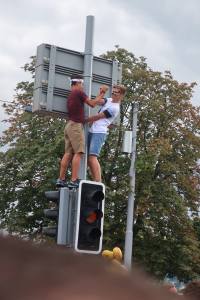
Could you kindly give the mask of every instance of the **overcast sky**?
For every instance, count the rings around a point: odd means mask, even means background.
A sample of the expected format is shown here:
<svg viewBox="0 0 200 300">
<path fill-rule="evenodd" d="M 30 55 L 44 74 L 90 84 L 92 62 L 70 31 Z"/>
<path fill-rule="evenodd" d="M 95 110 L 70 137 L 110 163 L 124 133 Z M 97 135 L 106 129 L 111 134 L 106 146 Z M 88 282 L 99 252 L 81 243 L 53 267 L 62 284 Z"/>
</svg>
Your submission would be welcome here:
<svg viewBox="0 0 200 300">
<path fill-rule="evenodd" d="M 81 0 L 77 1 L 73 0 L 0 0 L 0 100 L 12 101 L 17 82 L 29 79 L 20 67 L 29 61 L 29 57 L 36 54 L 36 46 L 42 43 L 47 43 L 78 51 L 84 51 L 86 22 L 86 17 L 92 14 L 95 18 L 94 52 L 97 56 L 109 50 L 113 50 L 115 45 L 119 45 L 138 56 L 143 56 L 147 58 L 147 63 L 153 70 L 158 71 L 170 70 L 175 79 L 189 83 L 195 81 L 200 85 L 200 0 L 194 0 Z M 194 105 L 200 105 L 200 86 L 195 89 L 193 101 Z M 1 107 L 0 114 L 1 121 L 5 116 Z M 0 122 L 0 133 L 5 126 Z"/>
</svg>

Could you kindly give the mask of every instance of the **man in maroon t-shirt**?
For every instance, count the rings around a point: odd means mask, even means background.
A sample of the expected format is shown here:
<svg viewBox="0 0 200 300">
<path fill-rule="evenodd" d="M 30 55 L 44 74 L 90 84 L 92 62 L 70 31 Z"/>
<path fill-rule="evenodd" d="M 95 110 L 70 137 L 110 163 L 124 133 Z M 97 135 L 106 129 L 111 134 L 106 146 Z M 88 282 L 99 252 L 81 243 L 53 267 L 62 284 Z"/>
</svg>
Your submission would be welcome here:
<svg viewBox="0 0 200 300">
<path fill-rule="evenodd" d="M 92 107 L 93 107 L 101 103 L 102 95 L 98 95 L 94 100 L 89 99 L 83 91 L 83 81 L 82 76 L 76 76 L 71 77 L 71 93 L 68 98 L 67 103 L 67 108 L 69 119 L 65 127 L 64 133 L 65 141 L 65 153 L 61 161 L 60 172 L 59 178 L 57 179 L 56 186 L 61 187 L 66 186 L 65 177 L 66 171 L 70 162 L 72 161 L 72 170 L 71 181 L 68 186 L 74 187 L 78 187 L 79 182 L 78 175 L 81 159 L 85 151 L 85 139 L 83 127 L 84 119 L 84 103 Z"/>
</svg>

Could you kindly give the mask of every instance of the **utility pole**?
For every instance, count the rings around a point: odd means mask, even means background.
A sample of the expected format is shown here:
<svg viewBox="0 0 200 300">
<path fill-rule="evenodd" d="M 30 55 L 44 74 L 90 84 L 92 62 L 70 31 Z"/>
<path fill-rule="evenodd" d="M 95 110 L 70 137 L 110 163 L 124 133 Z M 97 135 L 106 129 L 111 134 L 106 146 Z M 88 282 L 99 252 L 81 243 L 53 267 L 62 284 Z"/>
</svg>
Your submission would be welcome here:
<svg viewBox="0 0 200 300">
<path fill-rule="evenodd" d="M 84 60 L 84 90 L 86 94 L 89 98 L 91 98 L 91 94 L 92 76 L 93 56 L 93 50 L 94 22 L 94 16 L 87 16 L 86 33 L 85 45 Z M 88 124 L 84 124 L 85 140 L 85 154 L 82 160 L 81 159 L 81 164 L 79 173 L 79 177 L 82 179 L 86 179 L 87 169 L 87 149 L 88 129 Z M 90 109 L 88 105 L 85 105 L 85 118 L 88 118 L 90 115 Z"/>
<path fill-rule="evenodd" d="M 138 104 L 139 103 L 134 103 L 133 106 L 133 113 L 132 134 L 132 148 L 131 161 L 131 165 L 129 170 L 130 184 L 130 190 L 128 198 L 127 220 L 127 222 L 125 240 L 125 245 L 124 262 L 125 266 L 130 270 L 132 265 L 132 259 L 133 239 L 133 228 L 134 210 L 135 190 L 135 169 L 136 149 L 136 144 L 137 124 Z"/>
</svg>

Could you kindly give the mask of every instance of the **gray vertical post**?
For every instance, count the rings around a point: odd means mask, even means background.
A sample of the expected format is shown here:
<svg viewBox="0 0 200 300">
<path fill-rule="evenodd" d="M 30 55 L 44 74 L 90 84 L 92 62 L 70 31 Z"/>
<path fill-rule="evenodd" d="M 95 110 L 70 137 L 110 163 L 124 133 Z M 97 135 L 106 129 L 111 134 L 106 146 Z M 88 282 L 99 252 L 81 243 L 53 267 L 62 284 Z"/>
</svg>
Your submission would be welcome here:
<svg viewBox="0 0 200 300">
<path fill-rule="evenodd" d="M 132 258 L 133 238 L 133 226 L 134 210 L 135 190 L 135 167 L 136 149 L 137 119 L 138 107 L 138 103 L 134 103 L 133 108 L 133 114 L 132 135 L 132 151 L 131 164 L 129 172 L 130 180 L 130 190 L 128 200 L 127 221 L 126 233 L 125 238 L 125 244 L 124 263 L 125 265 L 130 271 L 132 263 Z"/>
<path fill-rule="evenodd" d="M 84 60 L 84 90 L 86 94 L 87 94 L 89 98 L 91 97 L 91 93 L 92 75 L 93 54 L 93 46 L 94 26 L 94 16 L 87 16 L 86 33 L 85 45 Z M 88 126 L 86 123 L 84 127 L 85 133 L 85 154 L 81 162 L 81 164 L 79 173 L 79 177 L 82 179 L 86 179 L 87 163 L 87 142 L 88 130 Z M 90 113 L 89 106 L 85 105 L 85 118 L 89 117 Z"/>
<path fill-rule="evenodd" d="M 61 245 L 65 245 L 69 247 L 73 247 L 75 230 L 76 219 L 77 202 L 76 197 L 77 199 L 77 191 L 73 189 L 74 190 L 70 190 L 67 188 L 61 188 L 60 191 L 59 209 L 58 224 L 57 240 L 57 244 Z"/>
<path fill-rule="evenodd" d="M 69 212 L 69 225 L 67 229 L 67 243 L 69 247 L 74 247 L 75 234 L 76 226 L 76 222 L 77 206 L 78 202 L 77 204 L 78 189 L 71 189 L 73 190 L 69 190 L 70 207 Z"/>
<path fill-rule="evenodd" d="M 59 209 L 58 224 L 57 243 L 57 244 L 62 245 L 66 245 L 67 241 L 67 234 L 69 207 L 69 189 L 67 188 L 61 188 L 60 191 Z"/>
<path fill-rule="evenodd" d="M 68 198 L 67 200 L 69 201 L 68 208 L 68 215 L 66 216 L 67 220 L 66 237 L 66 245 L 69 245 L 67 246 L 72 247 L 72 242 L 71 235 L 73 230 L 72 225 L 72 220 L 73 216 L 72 212 L 73 202 L 74 201 L 73 194 L 74 190 L 69 190 L 68 188 Z"/>
<path fill-rule="evenodd" d="M 56 52 L 56 46 L 51 46 L 50 53 L 49 70 L 48 82 L 47 97 L 47 110 L 52 111 L 53 107 L 53 92 L 54 86 L 55 74 L 55 70 Z"/>
</svg>

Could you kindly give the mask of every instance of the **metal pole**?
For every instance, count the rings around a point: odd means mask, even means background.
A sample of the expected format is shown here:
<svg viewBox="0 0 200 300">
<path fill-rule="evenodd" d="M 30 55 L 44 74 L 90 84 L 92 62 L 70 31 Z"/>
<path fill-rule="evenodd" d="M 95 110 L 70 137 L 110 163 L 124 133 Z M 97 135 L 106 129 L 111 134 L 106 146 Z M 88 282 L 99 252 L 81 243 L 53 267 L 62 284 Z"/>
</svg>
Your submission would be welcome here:
<svg viewBox="0 0 200 300">
<path fill-rule="evenodd" d="M 133 113 L 132 134 L 132 151 L 131 164 L 129 172 L 130 182 L 130 190 L 128 200 L 127 219 L 127 223 L 125 239 L 125 245 L 124 262 L 125 266 L 130 270 L 132 265 L 132 258 L 133 238 L 133 226 L 134 210 L 135 190 L 135 168 L 136 148 L 136 137 L 137 131 L 136 133 L 137 125 L 137 124 L 138 103 L 134 103 L 133 106 Z"/>
<path fill-rule="evenodd" d="M 57 244 L 62 245 L 66 245 L 67 243 L 67 231 L 69 224 L 68 219 L 70 214 L 69 207 L 69 189 L 67 188 L 61 188 L 60 191 L 59 211 L 58 223 Z"/>
<path fill-rule="evenodd" d="M 86 94 L 87 94 L 90 99 L 91 96 L 91 91 L 92 75 L 93 55 L 93 46 L 94 26 L 94 16 L 87 16 L 86 33 L 85 45 L 84 60 L 84 90 Z M 86 179 L 87 167 L 87 145 L 88 129 L 88 125 L 86 124 L 84 125 L 85 137 L 85 154 L 81 162 L 80 170 L 79 173 L 79 177 L 82 179 Z M 88 105 L 85 105 L 85 118 L 89 117 L 90 115 L 90 110 Z"/>
</svg>

